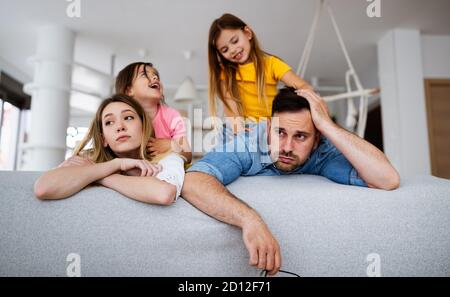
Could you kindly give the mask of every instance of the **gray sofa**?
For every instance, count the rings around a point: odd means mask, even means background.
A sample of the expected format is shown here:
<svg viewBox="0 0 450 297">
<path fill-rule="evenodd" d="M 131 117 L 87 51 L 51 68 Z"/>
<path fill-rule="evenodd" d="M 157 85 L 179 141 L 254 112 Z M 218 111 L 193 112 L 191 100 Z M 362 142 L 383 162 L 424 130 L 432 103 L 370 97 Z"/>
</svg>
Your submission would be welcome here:
<svg viewBox="0 0 450 297">
<path fill-rule="evenodd" d="M 248 265 L 248 256 L 239 229 L 220 222 L 202 213 L 181 198 L 174 205 L 167 207 L 148 205 L 134 201 L 104 187 L 90 187 L 68 199 L 42 202 L 34 198 L 32 190 L 38 172 L 4 172 L 0 173 L 0 276 L 66 276 L 72 261 L 71 254 L 79 255 L 81 276 L 260 276 L 260 271 Z M 231 191 L 258 210 L 278 239 L 282 249 L 282 269 L 306 276 L 363 276 L 370 275 L 393 276 L 450 276 L 450 181 L 427 176 L 403 179 L 399 190 L 390 192 L 336 184 L 322 177 L 305 175 L 277 177 L 242 177 L 228 187 Z"/>
</svg>

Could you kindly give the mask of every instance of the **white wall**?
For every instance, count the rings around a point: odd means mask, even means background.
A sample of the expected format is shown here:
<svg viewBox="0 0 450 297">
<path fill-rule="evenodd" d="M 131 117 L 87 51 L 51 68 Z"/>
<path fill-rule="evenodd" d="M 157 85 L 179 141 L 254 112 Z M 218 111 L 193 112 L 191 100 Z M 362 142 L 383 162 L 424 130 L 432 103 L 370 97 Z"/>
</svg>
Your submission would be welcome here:
<svg viewBox="0 0 450 297">
<path fill-rule="evenodd" d="M 387 155 L 393 164 L 399 171 L 402 176 L 408 176 L 422 174 L 430 174 L 431 170 L 430 165 L 428 137 L 424 92 L 421 36 L 418 30 L 395 29 L 384 35 L 378 42 L 378 54 L 379 76 L 381 91 L 381 100 L 384 148 Z"/>
<path fill-rule="evenodd" d="M 438 35 L 421 35 L 422 48 L 423 66 L 424 78 L 450 78 L 450 36 Z"/>
<path fill-rule="evenodd" d="M 14 66 L 10 63 L 1 57 L 0 58 L 0 71 L 2 71 L 6 73 L 15 79 L 19 81 L 24 84 L 29 82 L 32 80 L 30 76 Z"/>
</svg>

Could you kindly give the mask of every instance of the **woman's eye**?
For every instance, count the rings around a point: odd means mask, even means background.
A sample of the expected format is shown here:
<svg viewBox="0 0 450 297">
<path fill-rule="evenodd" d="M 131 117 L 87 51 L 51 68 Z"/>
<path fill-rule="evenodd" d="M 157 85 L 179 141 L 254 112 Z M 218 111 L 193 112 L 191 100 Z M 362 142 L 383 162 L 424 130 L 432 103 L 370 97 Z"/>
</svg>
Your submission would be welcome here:
<svg viewBox="0 0 450 297">
<path fill-rule="evenodd" d="M 111 124 L 113 122 L 111 121 L 106 121 L 104 125 L 107 126 Z"/>
<path fill-rule="evenodd" d="M 132 120 L 135 118 L 132 116 L 127 116 L 126 115 L 125 120 Z"/>
<path fill-rule="evenodd" d="M 239 39 L 234 39 L 233 41 L 232 39 L 232 44 L 236 44 L 237 43 Z"/>
</svg>

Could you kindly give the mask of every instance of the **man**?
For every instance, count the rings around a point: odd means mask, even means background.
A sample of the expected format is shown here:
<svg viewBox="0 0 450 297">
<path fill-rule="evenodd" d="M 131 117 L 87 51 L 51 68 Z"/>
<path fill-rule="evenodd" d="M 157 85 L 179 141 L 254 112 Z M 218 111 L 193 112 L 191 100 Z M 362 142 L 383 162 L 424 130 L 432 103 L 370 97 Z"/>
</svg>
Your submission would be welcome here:
<svg viewBox="0 0 450 297">
<path fill-rule="evenodd" d="M 382 152 L 366 141 L 336 125 L 329 116 L 324 100 L 311 90 L 297 90 L 286 88 L 280 91 L 274 100 L 272 108 L 272 120 L 256 125 L 248 138 L 243 134 L 236 136 L 234 140 L 244 142 L 243 149 L 230 152 L 220 145 L 191 167 L 186 175 L 182 195 L 186 200 L 202 211 L 219 220 L 242 228 L 244 242 L 250 254 L 250 264 L 266 270 L 272 275 L 278 272 L 281 265 L 280 248 L 277 241 L 256 211 L 251 208 L 228 191 L 225 186 L 241 176 L 300 174 L 312 174 L 324 176 L 338 183 L 390 190 L 397 188 L 400 182 L 399 175 Z"/>
</svg>

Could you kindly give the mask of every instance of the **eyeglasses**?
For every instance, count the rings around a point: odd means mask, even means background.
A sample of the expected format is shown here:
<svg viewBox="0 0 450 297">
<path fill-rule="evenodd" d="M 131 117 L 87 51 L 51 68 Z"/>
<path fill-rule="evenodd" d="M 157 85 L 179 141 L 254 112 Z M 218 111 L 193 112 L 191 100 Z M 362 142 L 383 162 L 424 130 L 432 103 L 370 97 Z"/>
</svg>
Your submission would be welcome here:
<svg viewBox="0 0 450 297">
<path fill-rule="evenodd" d="M 279 273 L 284 273 L 292 275 L 296 277 L 301 277 L 300 275 L 295 273 L 283 270 L 282 271 L 280 268 Z M 261 273 L 261 277 L 267 277 L 267 276 L 268 271 L 267 270 L 263 270 Z"/>
</svg>

